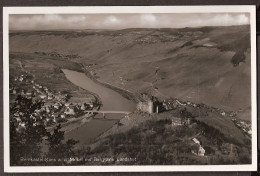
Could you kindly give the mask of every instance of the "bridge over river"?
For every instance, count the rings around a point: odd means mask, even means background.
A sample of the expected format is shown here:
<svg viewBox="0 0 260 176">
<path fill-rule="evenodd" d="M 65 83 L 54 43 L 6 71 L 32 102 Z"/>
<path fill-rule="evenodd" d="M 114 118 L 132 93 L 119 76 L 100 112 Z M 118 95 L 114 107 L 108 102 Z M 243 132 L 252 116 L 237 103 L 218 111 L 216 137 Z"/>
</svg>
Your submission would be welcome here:
<svg viewBox="0 0 260 176">
<path fill-rule="evenodd" d="M 103 117 L 105 117 L 105 114 L 123 114 L 127 115 L 131 113 L 132 112 L 124 111 L 104 111 L 100 110 L 102 111 L 98 111 L 92 110 L 94 111 L 85 111 L 85 113 L 93 114 L 96 113 L 103 114 Z"/>
<path fill-rule="evenodd" d="M 102 102 L 101 110 L 86 110 L 85 113 L 96 114 L 95 118 L 91 118 L 91 120 L 86 123 L 84 123 L 78 128 L 76 128 L 66 133 L 65 134 L 65 139 L 74 139 L 80 141 L 81 144 L 86 144 L 91 143 L 91 140 L 95 138 L 109 129 L 116 123 L 125 116 L 132 112 L 136 109 L 136 104 L 132 101 L 127 99 L 117 92 L 111 89 L 96 83 L 96 82 L 89 78 L 83 73 L 70 70 L 62 69 L 67 79 L 75 85 L 79 87 L 95 94 L 99 97 Z M 103 114 L 103 119 L 102 117 Z"/>
</svg>

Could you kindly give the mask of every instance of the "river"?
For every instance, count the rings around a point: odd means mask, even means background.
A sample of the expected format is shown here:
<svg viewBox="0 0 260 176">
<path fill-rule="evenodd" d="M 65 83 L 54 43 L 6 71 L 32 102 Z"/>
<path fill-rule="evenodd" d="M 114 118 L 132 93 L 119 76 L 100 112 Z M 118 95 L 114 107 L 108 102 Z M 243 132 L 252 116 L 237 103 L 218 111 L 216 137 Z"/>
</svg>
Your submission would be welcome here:
<svg viewBox="0 0 260 176">
<path fill-rule="evenodd" d="M 77 86 L 94 93 L 98 95 L 102 102 L 101 110 L 116 111 L 127 111 L 131 112 L 135 110 L 136 106 L 134 102 L 125 98 L 117 92 L 113 90 L 98 84 L 89 78 L 83 73 L 71 70 L 63 69 L 63 71 L 67 79 Z M 97 114 L 95 118 L 88 122 L 75 129 L 65 133 L 65 139 L 72 139 L 79 140 L 82 145 L 89 143 L 98 136 L 110 128 L 118 121 L 126 115 L 122 114 L 106 114 L 106 119 L 103 118 L 101 114 Z"/>
</svg>

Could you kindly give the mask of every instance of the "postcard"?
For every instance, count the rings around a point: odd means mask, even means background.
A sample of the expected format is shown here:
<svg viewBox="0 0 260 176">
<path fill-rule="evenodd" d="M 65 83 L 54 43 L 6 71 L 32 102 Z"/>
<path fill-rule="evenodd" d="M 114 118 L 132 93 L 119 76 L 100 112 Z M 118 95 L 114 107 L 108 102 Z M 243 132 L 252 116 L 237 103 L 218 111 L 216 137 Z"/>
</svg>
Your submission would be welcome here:
<svg viewBox="0 0 260 176">
<path fill-rule="evenodd" d="M 3 7 L 3 18 L 4 110 L 4 172 L 111 172 L 182 171 L 257 171 L 257 149 L 256 28 L 255 6 L 106 6 L 82 7 Z"/>
</svg>

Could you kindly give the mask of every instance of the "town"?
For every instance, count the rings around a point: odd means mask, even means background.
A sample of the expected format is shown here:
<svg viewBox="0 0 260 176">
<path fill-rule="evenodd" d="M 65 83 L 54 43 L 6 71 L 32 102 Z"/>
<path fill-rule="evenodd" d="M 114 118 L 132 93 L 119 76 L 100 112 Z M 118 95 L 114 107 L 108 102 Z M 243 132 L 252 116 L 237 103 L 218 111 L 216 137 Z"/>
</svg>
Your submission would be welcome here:
<svg viewBox="0 0 260 176">
<path fill-rule="evenodd" d="M 39 101 L 43 102 L 43 107 L 42 105 L 40 109 L 36 109 L 29 117 L 34 121 L 33 125 L 44 124 L 45 127 L 52 127 L 59 123 L 63 123 L 74 120 L 80 117 L 89 117 L 93 115 L 89 111 L 98 109 L 100 105 L 93 99 L 92 99 L 87 102 L 77 103 L 69 102 L 70 97 L 69 92 L 64 91 L 62 92 L 60 91 L 56 92 L 36 82 L 34 78 L 29 74 L 25 73 L 15 77 L 13 81 L 15 85 L 10 85 L 9 91 L 10 93 L 10 101 L 11 105 L 16 101 L 16 97 L 20 96 L 29 99 L 33 100 L 34 102 Z M 24 119 L 23 113 L 18 110 L 15 113 L 10 115 L 16 120 L 17 130 L 21 130 L 25 127 L 25 123 L 26 119 Z"/>
</svg>

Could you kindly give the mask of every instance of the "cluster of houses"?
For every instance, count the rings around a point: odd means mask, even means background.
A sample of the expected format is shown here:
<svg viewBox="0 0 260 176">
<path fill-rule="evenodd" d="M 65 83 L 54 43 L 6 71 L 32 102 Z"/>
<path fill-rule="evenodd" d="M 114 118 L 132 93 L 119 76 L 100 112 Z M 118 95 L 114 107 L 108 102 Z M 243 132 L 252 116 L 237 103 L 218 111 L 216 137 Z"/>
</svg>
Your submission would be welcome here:
<svg viewBox="0 0 260 176">
<path fill-rule="evenodd" d="M 151 35 L 136 39 L 135 41 L 140 44 L 152 44 L 160 42 L 174 42 L 176 40 L 176 36 L 170 35 L 165 35 L 167 34 L 161 35 L 160 31 L 159 33 L 155 33 Z"/>
<path fill-rule="evenodd" d="M 95 63 L 92 63 L 88 64 L 84 67 L 87 69 L 97 65 L 96 63 L 94 64 Z"/>
<path fill-rule="evenodd" d="M 169 100 L 163 100 L 163 106 L 166 111 L 171 110 L 177 108 L 178 104 L 177 101 L 176 101 L 172 99 L 167 99 Z"/>
<path fill-rule="evenodd" d="M 19 94 L 28 98 L 32 98 L 32 96 L 34 96 L 33 92 L 31 91 L 25 90 L 18 87 L 10 87 L 9 92 L 9 93 L 14 95 Z"/>
<path fill-rule="evenodd" d="M 31 87 L 25 90 L 18 86 L 14 87 L 10 86 L 10 94 L 21 95 L 29 99 L 32 99 L 33 101 L 41 99 L 45 103 L 40 109 L 36 109 L 34 113 L 29 117 L 34 121 L 34 125 L 39 124 L 43 124 L 47 126 L 53 125 L 57 123 L 66 122 L 69 118 L 74 117 L 78 117 L 84 114 L 88 110 L 93 110 L 94 106 L 93 102 L 73 103 L 68 103 L 68 94 L 62 94 L 61 92 L 55 93 L 45 86 L 37 83 L 32 79 L 28 80 L 25 75 L 21 75 L 15 78 L 15 81 L 22 82 L 30 83 Z M 17 111 L 19 112 L 14 113 L 13 116 L 18 124 L 18 129 L 25 128 L 25 123 L 23 122 L 27 119 L 23 119 L 24 113 Z M 27 86 L 28 88 L 28 83 Z"/>
<path fill-rule="evenodd" d="M 238 120 L 234 118 L 232 118 L 232 120 L 237 127 L 239 128 L 245 133 L 249 135 L 252 135 L 251 123 L 241 120 Z"/>
<path fill-rule="evenodd" d="M 171 125 L 172 127 L 179 126 L 190 125 L 191 123 L 191 119 L 189 118 L 182 119 L 181 117 L 181 119 L 179 118 L 177 119 L 172 119 Z"/>
<path fill-rule="evenodd" d="M 191 106 L 198 109 L 203 108 L 205 108 L 212 112 L 216 112 L 220 114 L 221 116 L 225 117 L 229 115 L 231 117 L 237 116 L 235 112 L 225 112 L 224 110 L 217 108 L 208 106 L 202 103 L 198 104 L 188 101 L 187 102 L 183 102 L 177 99 L 169 99 L 167 100 L 163 100 L 163 106 L 165 110 L 171 110 L 177 108 L 177 106 Z"/>
<path fill-rule="evenodd" d="M 11 94 L 19 94 L 26 97 L 27 98 L 37 98 L 37 97 L 43 100 L 48 100 L 50 101 L 55 99 L 56 100 L 65 102 L 66 100 L 67 94 L 61 95 L 60 91 L 56 96 L 51 90 L 50 90 L 45 86 L 38 84 L 32 79 L 26 79 L 26 75 L 21 75 L 17 77 L 15 77 L 14 81 L 17 82 L 17 81 L 26 83 L 26 84 L 31 86 L 29 87 L 27 85 L 27 89 L 24 89 L 18 86 L 13 86 L 15 87 L 10 86 L 9 90 Z"/>
<path fill-rule="evenodd" d="M 45 126 L 49 126 L 58 123 L 65 122 L 69 119 L 68 118 L 74 117 L 78 117 L 86 113 L 83 111 L 93 108 L 93 104 L 84 103 L 78 104 L 66 103 L 64 104 L 60 102 L 53 103 L 55 104 L 46 103 L 39 109 L 35 110 L 34 114 L 32 115 L 37 118 L 35 119 L 40 119 L 44 124 Z"/>
<path fill-rule="evenodd" d="M 136 39 L 135 42 L 139 43 L 140 44 L 152 44 L 157 43 L 161 40 L 158 40 L 158 38 L 153 36 L 149 36 L 151 35 L 144 37 Z"/>
<path fill-rule="evenodd" d="M 58 53 L 54 51 L 52 52 L 47 53 L 43 52 L 35 52 L 35 54 L 46 55 L 54 57 L 60 57 L 58 58 L 69 59 L 80 58 L 82 57 L 77 54 L 71 54 L 67 55 Z"/>
<path fill-rule="evenodd" d="M 17 81 L 24 82 L 22 81 L 26 80 L 26 77 L 23 73 L 22 75 L 15 77 L 14 80 Z"/>
</svg>

